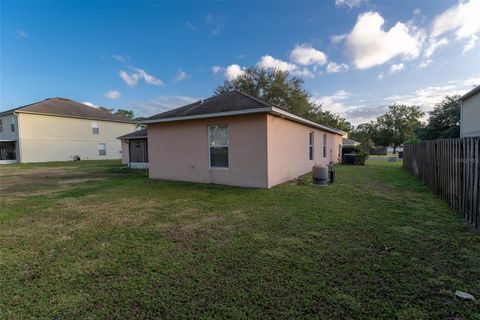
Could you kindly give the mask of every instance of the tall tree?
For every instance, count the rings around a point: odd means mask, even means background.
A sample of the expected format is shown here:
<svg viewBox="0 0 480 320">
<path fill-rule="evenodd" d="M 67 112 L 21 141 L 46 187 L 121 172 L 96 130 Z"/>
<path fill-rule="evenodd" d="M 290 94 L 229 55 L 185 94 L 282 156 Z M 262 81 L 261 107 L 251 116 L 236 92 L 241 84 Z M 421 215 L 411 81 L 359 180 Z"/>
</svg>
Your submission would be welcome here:
<svg viewBox="0 0 480 320">
<path fill-rule="evenodd" d="M 430 140 L 440 138 L 458 138 L 460 135 L 460 122 L 461 106 L 459 100 L 460 96 L 456 95 L 454 96 L 446 96 L 443 101 L 435 105 L 434 109 L 430 112 L 428 121 L 425 127 L 420 130 L 420 138 L 423 140 Z"/>
<path fill-rule="evenodd" d="M 350 133 L 349 138 L 350 138 L 360 143 L 363 150 L 368 151 L 369 151 L 371 147 L 373 147 L 372 133 L 373 133 L 374 128 L 374 124 L 372 123 L 363 123 L 359 125 Z"/>
<path fill-rule="evenodd" d="M 304 117 L 311 120 L 349 132 L 351 131 L 352 127 L 348 121 L 328 111 L 323 111 L 321 105 L 312 102 L 310 93 L 304 87 L 304 81 L 299 77 L 290 75 L 289 72 L 276 69 L 268 69 L 252 67 L 245 70 L 242 74 L 231 80 L 227 80 L 214 91 L 215 94 L 221 94 L 225 92 L 236 90 L 243 92 L 272 104 L 276 105 L 293 113 Z"/>
<path fill-rule="evenodd" d="M 247 68 L 244 73 L 231 80 L 227 80 L 215 90 L 215 94 L 219 94 L 235 90 L 243 92 L 302 116 L 306 116 L 312 111 L 312 107 L 310 103 L 310 95 L 304 87 L 304 82 L 300 77 L 291 76 L 288 72 L 275 69 L 267 69 L 255 67 Z"/>
<path fill-rule="evenodd" d="M 117 109 L 115 113 L 113 114 L 123 116 L 125 118 L 133 120 L 135 118 L 134 113 L 132 110 L 121 109 Z"/>
<path fill-rule="evenodd" d="M 394 104 L 390 106 L 388 112 L 382 116 L 378 117 L 375 123 L 372 138 L 376 145 L 380 145 L 385 147 L 390 146 L 394 148 L 393 152 L 396 153 L 396 148 L 408 140 L 415 138 L 417 129 L 421 124 L 420 119 L 424 114 L 418 106 L 411 106 Z"/>
</svg>

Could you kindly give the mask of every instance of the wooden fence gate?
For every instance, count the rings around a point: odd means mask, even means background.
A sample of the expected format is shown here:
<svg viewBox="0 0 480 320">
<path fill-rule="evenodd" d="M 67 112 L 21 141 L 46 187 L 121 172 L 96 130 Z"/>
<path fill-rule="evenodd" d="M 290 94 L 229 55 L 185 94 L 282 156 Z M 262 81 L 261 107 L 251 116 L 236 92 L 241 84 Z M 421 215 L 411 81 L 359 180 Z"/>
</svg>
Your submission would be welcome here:
<svg viewBox="0 0 480 320">
<path fill-rule="evenodd" d="M 404 146 L 404 154 L 403 167 L 408 171 L 424 182 L 431 190 L 445 200 L 452 207 L 470 224 L 479 230 L 480 224 L 480 149 L 480 137 L 474 137 L 472 138 L 450 139 L 442 139 L 426 141 L 416 144 L 408 144 Z"/>
</svg>

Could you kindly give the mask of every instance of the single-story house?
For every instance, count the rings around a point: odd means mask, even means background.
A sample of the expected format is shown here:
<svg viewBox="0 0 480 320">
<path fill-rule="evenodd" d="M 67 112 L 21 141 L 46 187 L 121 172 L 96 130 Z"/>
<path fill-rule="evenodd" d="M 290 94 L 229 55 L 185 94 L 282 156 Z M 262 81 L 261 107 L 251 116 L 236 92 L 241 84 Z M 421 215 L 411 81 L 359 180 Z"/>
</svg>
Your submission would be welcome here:
<svg viewBox="0 0 480 320">
<path fill-rule="evenodd" d="M 158 179 L 220 184 L 237 186 L 269 188 L 297 177 L 311 171 L 313 165 L 339 162 L 343 131 L 316 123 L 283 109 L 241 92 L 233 91 L 218 95 L 175 109 L 146 118 L 141 123 L 147 124 L 149 171 L 149 178 Z"/>
<path fill-rule="evenodd" d="M 354 140 L 346 138 L 342 138 L 342 145 L 343 147 L 347 146 L 351 147 L 349 146 L 359 146 L 360 144 L 361 143 Z"/>
<path fill-rule="evenodd" d="M 127 165 L 132 168 L 143 169 L 148 169 L 148 148 L 147 129 L 140 129 L 117 138 L 121 140 L 122 158 L 122 164 Z"/>
<path fill-rule="evenodd" d="M 461 102 L 461 118 L 460 137 L 473 137 L 480 136 L 480 86 L 475 87 L 475 88 L 468 92 L 460 98 Z"/>
<path fill-rule="evenodd" d="M 117 159 L 121 159 L 121 148 L 120 141 L 115 138 L 134 130 L 136 126 L 135 122 L 118 115 L 74 101 L 62 98 L 50 98 L 45 100 L 28 105 L 0 112 L 0 163 L 63 161 L 78 159 L 84 160 Z"/>
</svg>

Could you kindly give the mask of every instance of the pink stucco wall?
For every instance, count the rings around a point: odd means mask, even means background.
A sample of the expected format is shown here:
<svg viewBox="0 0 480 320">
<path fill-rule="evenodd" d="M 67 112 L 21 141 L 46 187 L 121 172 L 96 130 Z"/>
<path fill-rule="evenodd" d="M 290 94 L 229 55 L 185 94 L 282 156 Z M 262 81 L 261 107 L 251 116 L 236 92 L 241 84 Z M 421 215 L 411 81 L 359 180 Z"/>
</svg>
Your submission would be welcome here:
<svg viewBox="0 0 480 320">
<path fill-rule="evenodd" d="M 254 187 L 267 187 L 267 148 L 266 137 L 267 127 L 266 114 L 258 114 L 229 117 L 213 118 L 174 122 L 148 125 L 149 155 L 150 168 L 149 173 L 150 178 L 181 181 L 185 181 Z M 229 169 L 209 168 L 208 125 L 229 124 Z"/>
<path fill-rule="evenodd" d="M 342 137 L 338 135 L 330 133 L 301 124 L 287 119 L 272 115 L 267 115 L 268 149 L 268 186 L 269 188 L 278 184 L 288 181 L 311 171 L 313 165 L 318 164 L 326 165 L 331 161 L 338 162 L 338 152 Z M 309 133 L 314 131 L 314 155 L 313 160 L 309 160 Z M 326 157 L 323 157 L 323 134 L 327 134 L 327 144 Z"/>
<path fill-rule="evenodd" d="M 148 125 L 149 155 L 150 168 L 149 173 L 150 178 L 169 180 L 268 188 L 287 181 L 311 171 L 313 164 L 327 164 L 331 161 L 337 162 L 342 136 L 326 132 L 289 120 L 277 116 L 264 114 L 250 114 L 237 116 L 181 121 Z M 229 169 L 209 168 L 208 125 L 229 124 Z M 309 134 L 312 130 L 314 134 L 314 161 L 309 160 Z M 323 157 L 323 133 L 327 133 L 327 156 Z"/>
</svg>

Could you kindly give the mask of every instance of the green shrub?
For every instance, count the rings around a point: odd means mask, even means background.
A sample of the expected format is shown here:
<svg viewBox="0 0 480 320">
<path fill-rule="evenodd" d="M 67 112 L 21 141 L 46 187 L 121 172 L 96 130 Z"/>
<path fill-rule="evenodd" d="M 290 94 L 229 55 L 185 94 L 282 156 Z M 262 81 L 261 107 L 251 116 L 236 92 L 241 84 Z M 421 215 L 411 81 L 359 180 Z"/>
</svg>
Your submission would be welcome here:
<svg viewBox="0 0 480 320">
<path fill-rule="evenodd" d="M 354 153 L 361 152 L 361 150 L 360 146 L 343 146 L 342 149 L 342 155 L 350 153 Z"/>
<path fill-rule="evenodd" d="M 351 153 L 355 153 L 356 157 L 355 161 L 355 165 L 364 165 L 366 160 L 368 159 L 369 153 L 365 151 L 362 150 L 361 146 L 346 146 L 342 148 L 342 163 L 343 161 L 343 155 Z"/>
<path fill-rule="evenodd" d="M 355 164 L 358 165 L 365 165 L 365 162 L 368 158 L 369 154 L 366 152 L 357 152 L 356 155 Z"/>
</svg>

